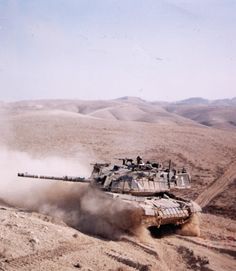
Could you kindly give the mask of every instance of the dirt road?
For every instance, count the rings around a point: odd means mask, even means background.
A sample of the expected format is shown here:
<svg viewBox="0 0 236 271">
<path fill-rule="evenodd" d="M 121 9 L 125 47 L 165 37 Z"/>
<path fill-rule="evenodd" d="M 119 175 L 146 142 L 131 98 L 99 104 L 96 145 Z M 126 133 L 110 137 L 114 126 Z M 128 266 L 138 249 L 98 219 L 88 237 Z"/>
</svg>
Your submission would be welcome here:
<svg viewBox="0 0 236 271">
<path fill-rule="evenodd" d="M 236 161 L 233 161 L 227 168 L 222 176 L 221 176 L 213 182 L 210 186 L 205 189 L 203 193 L 200 194 L 196 200 L 197 203 L 203 208 L 215 197 L 220 193 L 224 191 L 229 184 L 233 182 L 236 178 Z"/>
</svg>

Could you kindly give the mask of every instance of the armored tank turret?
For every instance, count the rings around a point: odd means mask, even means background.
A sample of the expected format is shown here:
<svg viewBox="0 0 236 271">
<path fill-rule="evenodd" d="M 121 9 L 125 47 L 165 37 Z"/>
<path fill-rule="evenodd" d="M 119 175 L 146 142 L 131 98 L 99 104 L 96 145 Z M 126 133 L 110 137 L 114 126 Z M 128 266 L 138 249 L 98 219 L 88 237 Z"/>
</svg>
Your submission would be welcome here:
<svg viewBox="0 0 236 271">
<path fill-rule="evenodd" d="M 97 163 L 93 164 L 93 169 L 90 177 L 86 178 L 65 176 L 61 177 L 27 174 L 29 173 L 18 173 L 18 177 L 34 178 L 41 179 L 57 180 L 61 181 L 87 183 L 103 191 L 110 197 L 117 198 L 141 208 L 143 211 L 143 216 L 142 223 L 147 227 L 155 226 L 159 227 L 166 224 L 181 225 L 187 223 L 195 213 L 201 212 L 201 208 L 194 202 L 189 200 L 177 197 L 171 193 L 171 189 L 185 189 L 191 187 L 191 179 L 190 175 L 185 168 L 178 170 L 171 167 L 171 160 L 169 163 L 168 167 L 164 167 L 159 163 L 147 161 L 145 164 L 138 155 L 136 162 L 135 160 L 126 158 L 117 158 L 123 162 L 118 164 L 102 163 Z"/>
</svg>

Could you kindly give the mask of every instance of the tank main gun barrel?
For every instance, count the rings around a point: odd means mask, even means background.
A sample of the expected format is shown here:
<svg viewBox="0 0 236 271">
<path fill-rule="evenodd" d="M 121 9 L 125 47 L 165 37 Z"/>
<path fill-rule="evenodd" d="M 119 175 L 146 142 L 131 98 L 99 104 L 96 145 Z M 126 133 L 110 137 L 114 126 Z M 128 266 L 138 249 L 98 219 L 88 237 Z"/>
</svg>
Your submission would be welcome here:
<svg viewBox="0 0 236 271">
<path fill-rule="evenodd" d="M 115 157 L 112 159 L 121 160 L 119 161 L 126 160 L 133 160 L 133 159 L 125 157 L 126 158 L 121 158 Z"/>
<path fill-rule="evenodd" d="M 77 182 L 86 183 L 90 183 L 90 180 L 80 177 L 63 176 L 61 177 L 52 176 L 38 175 L 31 174 L 25 173 L 18 173 L 17 175 L 18 177 L 31 178 L 41 179 L 52 180 L 56 180 L 70 182 Z"/>
</svg>

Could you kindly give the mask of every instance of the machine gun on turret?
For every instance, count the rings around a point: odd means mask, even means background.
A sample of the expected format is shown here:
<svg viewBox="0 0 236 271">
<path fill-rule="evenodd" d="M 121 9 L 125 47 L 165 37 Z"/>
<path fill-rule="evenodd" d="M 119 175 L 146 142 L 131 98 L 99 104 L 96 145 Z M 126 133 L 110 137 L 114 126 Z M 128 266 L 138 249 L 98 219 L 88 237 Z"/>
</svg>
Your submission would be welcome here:
<svg viewBox="0 0 236 271">
<path fill-rule="evenodd" d="M 120 161 L 122 161 L 122 165 L 127 166 L 135 164 L 133 163 L 133 159 L 129 158 L 113 158 Z"/>
</svg>

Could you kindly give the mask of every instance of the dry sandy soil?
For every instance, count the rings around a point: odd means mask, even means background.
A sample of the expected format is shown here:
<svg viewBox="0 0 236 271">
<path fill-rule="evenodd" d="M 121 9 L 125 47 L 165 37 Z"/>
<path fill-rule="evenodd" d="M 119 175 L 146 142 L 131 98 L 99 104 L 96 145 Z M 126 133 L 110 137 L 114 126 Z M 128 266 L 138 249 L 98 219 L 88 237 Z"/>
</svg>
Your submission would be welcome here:
<svg viewBox="0 0 236 271">
<path fill-rule="evenodd" d="M 166 104 L 158 103 L 149 103 L 136 98 L 125 98 L 111 101 L 28 101 L 9 104 L 0 103 L 0 136 L 1 155 L 0 167 L 2 174 L 0 185 L 0 199 L 0 270 L 148 270 L 235 270 L 236 245 L 235 200 L 236 164 L 236 130 L 228 125 L 210 127 L 177 113 L 177 109 L 166 110 Z M 18 171 L 55 175 L 88 175 L 91 168 L 90 163 L 98 161 L 103 162 L 117 162 L 116 157 L 136 157 L 139 153 L 143 158 L 166 162 L 171 158 L 179 167 L 186 166 L 192 175 L 192 189 L 175 193 L 197 201 L 203 208 L 200 227 L 201 237 L 188 237 L 174 234 L 172 229 L 152 238 L 145 232 L 136 235 L 122 234 L 114 241 L 110 234 L 105 238 L 92 233 L 85 234 L 66 224 L 65 214 L 44 205 L 45 193 L 53 192 L 59 202 L 65 202 L 66 188 L 60 188 L 60 193 L 56 194 L 56 184 L 52 187 L 47 183 L 39 183 L 22 180 L 21 183 L 15 176 Z M 35 208 L 35 201 L 41 207 Z M 74 219 L 72 211 L 70 219 Z"/>
</svg>

